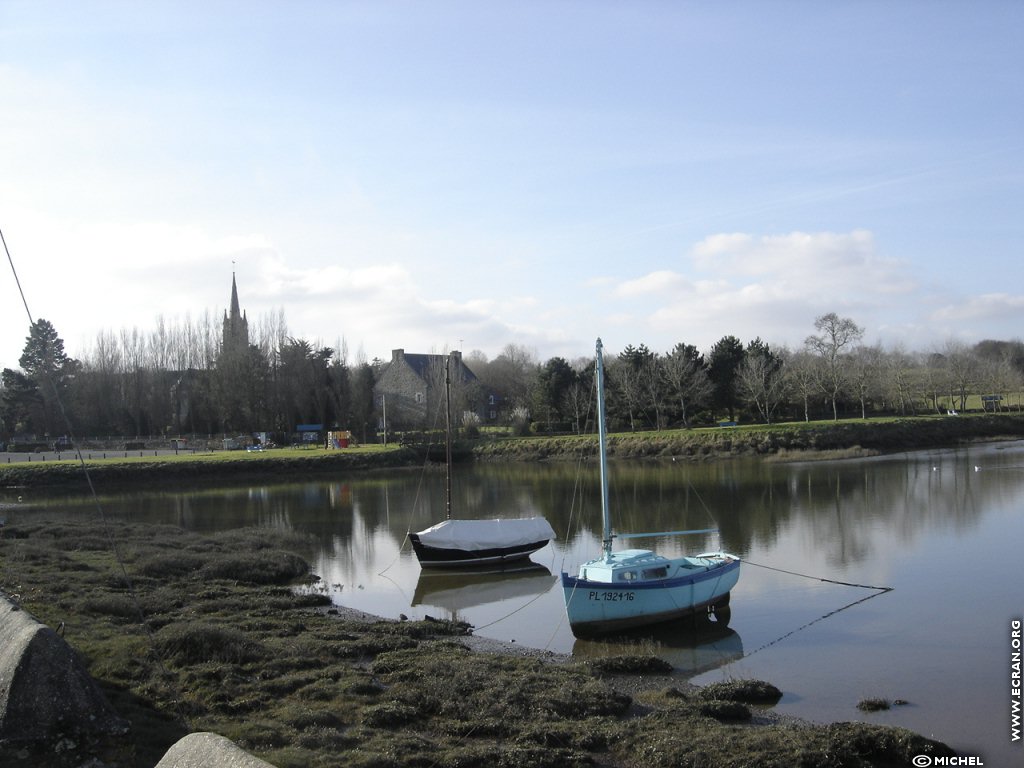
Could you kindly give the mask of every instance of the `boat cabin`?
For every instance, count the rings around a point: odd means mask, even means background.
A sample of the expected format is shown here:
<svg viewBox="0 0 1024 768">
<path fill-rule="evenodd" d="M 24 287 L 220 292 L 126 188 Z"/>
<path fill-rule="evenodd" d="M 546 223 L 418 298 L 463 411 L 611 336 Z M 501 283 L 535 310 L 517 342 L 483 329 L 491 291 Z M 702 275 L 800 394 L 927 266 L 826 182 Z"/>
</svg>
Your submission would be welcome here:
<svg viewBox="0 0 1024 768">
<path fill-rule="evenodd" d="M 604 583 L 626 583 L 638 581 L 650 581 L 668 577 L 672 561 L 649 550 L 630 549 L 613 552 L 608 558 L 601 558 L 584 564 L 580 570 L 580 578 L 590 581 Z"/>
</svg>

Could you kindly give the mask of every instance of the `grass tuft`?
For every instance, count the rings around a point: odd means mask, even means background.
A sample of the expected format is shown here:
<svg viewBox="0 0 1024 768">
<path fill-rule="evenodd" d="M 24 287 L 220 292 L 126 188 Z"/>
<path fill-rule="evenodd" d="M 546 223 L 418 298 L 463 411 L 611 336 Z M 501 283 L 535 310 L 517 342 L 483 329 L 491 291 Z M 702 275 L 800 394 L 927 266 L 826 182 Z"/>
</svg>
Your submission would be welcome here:
<svg viewBox="0 0 1024 768">
<path fill-rule="evenodd" d="M 238 664 L 255 661 L 263 656 L 265 651 L 261 645 L 235 628 L 195 622 L 188 622 L 165 626 L 154 634 L 154 646 L 158 654 L 181 665 L 201 664 L 207 662 L 218 662 Z"/>
<path fill-rule="evenodd" d="M 642 656 L 620 655 L 604 657 L 592 660 L 590 664 L 598 673 L 621 675 L 637 675 L 650 674 L 661 675 L 670 674 L 674 668 L 670 663 L 656 656 Z"/>
<path fill-rule="evenodd" d="M 760 680 L 747 679 L 743 680 L 733 680 L 710 684 L 701 688 L 696 696 L 702 700 L 714 700 L 729 701 L 753 704 L 776 704 L 783 695 L 778 688 L 771 684 Z"/>
<path fill-rule="evenodd" d="M 889 710 L 891 708 L 891 704 L 889 700 L 884 698 L 865 698 L 856 705 L 858 709 L 865 712 L 873 712 Z"/>
</svg>

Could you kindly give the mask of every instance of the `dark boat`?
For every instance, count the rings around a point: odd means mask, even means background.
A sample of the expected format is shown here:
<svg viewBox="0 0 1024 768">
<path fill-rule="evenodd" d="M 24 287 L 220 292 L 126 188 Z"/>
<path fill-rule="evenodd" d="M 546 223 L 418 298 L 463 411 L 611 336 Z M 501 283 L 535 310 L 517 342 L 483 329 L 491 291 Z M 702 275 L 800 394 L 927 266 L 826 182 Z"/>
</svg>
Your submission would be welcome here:
<svg viewBox="0 0 1024 768">
<path fill-rule="evenodd" d="M 445 373 L 446 403 L 446 519 L 424 530 L 408 534 L 421 567 L 451 567 L 474 566 L 520 560 L 543 547 L 556 536 L 549 523 L 543 517 L 483 519 L 452 519 L 451 484 L 452 465 L 450 401 L 450 369 L 446 360 Z"/>
</svg>

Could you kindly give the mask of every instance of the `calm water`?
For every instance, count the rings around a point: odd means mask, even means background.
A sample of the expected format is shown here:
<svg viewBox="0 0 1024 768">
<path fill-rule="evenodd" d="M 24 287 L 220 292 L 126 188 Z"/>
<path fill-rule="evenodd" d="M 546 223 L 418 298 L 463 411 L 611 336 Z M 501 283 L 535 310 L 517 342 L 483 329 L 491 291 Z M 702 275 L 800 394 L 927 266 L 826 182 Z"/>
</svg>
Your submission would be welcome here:
<svg viewBox="0 0 1024 768">
<path fill-rule="evenodd" d="M 695 466 L 672 462 L 611 463 L 613 509 L 620 531 L 650 531 L 719 526 L 719 534 L 630 542 L 671 555 L 720 548 L 742 556 L 747 563 L 733 596 L 730 626 L 674 626 L 621 641 L 657 652 L 699 683 L 746 676 L 770 680 L 786 693 L 777 710 L 816 720 L 856 720 L 904 726 L 954 745 L 962 754 L 982 756 L 990 766 L 1019 764 L 1024 752 L 1009 737 L 1009 625 L 1024 612 L 1024 442 L 871 459 L 797 464 L 734 462 Z M 334 482 L 103 497 L 104 511 L 113 518 L 176 523 L 194 530 L 212 530 L 254 525 L 294 529 L 314 534 L 320 546 L 312 566 L 335 603 L 390 617 L 451 617 L 469 621 L 480 635 L 577 655 L 609 652 L 609 643 L 576 642 L 568 629 L 557 575 L 596 555 L 600 536 L 596 465 L 458 466 L 454 484 L 455 508 L 470 516 L 547 516 L 560 539 L 532 556 L 531 568 L 503 574 L 448 575 L 421 571 L 404 535 L 444 518 L 442 470 L 362 474 Z M 908 700 L 909 704 L 866 716 L 855 705 L 866 696 Z M 95 514 L 84 500 L 29 498 L 24 501 L 61 508 L 81 504 L 83 514 Z M 889 593 L 834 582 L 893 588 Z"/>
</svg>

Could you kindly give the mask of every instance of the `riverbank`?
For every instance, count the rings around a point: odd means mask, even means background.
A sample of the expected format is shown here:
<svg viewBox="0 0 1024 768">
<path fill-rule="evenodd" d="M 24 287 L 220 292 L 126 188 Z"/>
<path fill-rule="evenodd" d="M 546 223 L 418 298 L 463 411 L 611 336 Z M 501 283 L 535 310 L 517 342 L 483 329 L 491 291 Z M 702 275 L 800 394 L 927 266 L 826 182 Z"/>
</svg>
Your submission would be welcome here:
<svg viewBox="0 0 1024 768">
<path fill-rule="evenodd" d="M 467 624 L 445 621 L 389 621 L 332 607 L 316 589 L 293 590 L 296 578 L 316 585 L 305 560 L 311 544 L 305 537 L 280 531 L 248 530 L 201 534 L 173 526 L 120 523 L 111 531 L 100 520 L 33 516 L 21 522 L 13 514 L 0 541 L 0 589 L 49 626 L 63 625 L 64 638 L 81 656 L 121 716 L 131 722 L 136 767 L 151 766 L 184 733 L 201 730 L 217 732 L 280 768 L 339 765 L 373 768 L 437 765 L 528 767 L 599 766 L 868 766 L 907 765 L 916 754 L 953 755 L 949 748 L 905 730 L 853 723 L 814 725 L 771 717 L 772 687 L 743 681 L 698 690 L 655 658 L 611 656 L 586 662 L 473 637 Z"/>
<path fill-rule="evenodd" d="M 970 442 L 1024 438 L 1024 414 L 976 414 L 972 415 L 793 423 L 610 434 L 608 448 L 610 458 L 707 461 L 755 455 L 770 460 L 803 460 L 857 456 L 950 447 Z M 85 460 L 93 482 L 109 488 L 141 485 L 287 481 L 357 471 L 421 466 L 426 460 L 424 448 L 366 446 L 358 449 L 279 449 L 260 452 L 226 451 L 205 454 L 149 456 Z M 459 458 L 481 461 L 559 461 L 597 455 L 596 436 L 567 436 L 484 439 L 459 442 Z M 88 485 L 79 461 L 66 452 L 62 461 L 0 461 L 0 487 L 52 487 L 83 488 Z"/>
</svg>

